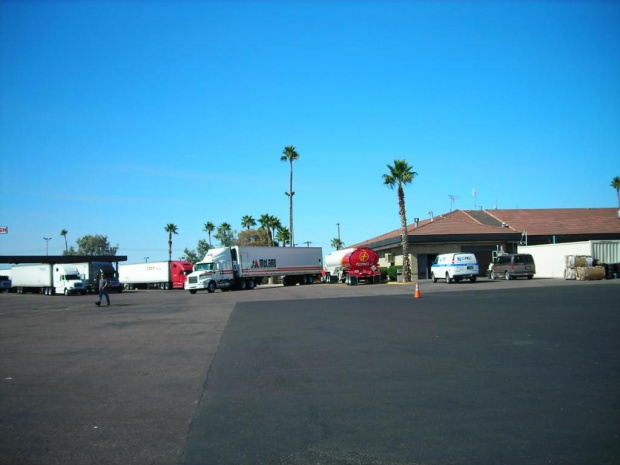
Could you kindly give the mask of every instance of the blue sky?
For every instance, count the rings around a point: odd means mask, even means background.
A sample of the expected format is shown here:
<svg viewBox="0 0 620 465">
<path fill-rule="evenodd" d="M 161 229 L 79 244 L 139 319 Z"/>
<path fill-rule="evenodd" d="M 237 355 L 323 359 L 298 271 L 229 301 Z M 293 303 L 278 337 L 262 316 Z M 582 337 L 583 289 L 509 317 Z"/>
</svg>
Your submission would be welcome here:
<svg viewBox="0 0 620 465">
<path fill-rule="evenodd" d="M 66 228 L 70 245 L 85 234 L 103 234 L 132 262 L 167 259 L 166 223 L 178 225 L 173 248 L 174 259 L 206 237 L 203 224 L 228 222 L 239 232 L 242 215 L 274 214 L 287 226 L 289 165 L 279 160 L 284 146 L 294 145 L 301 156 L 294 164 L 295 237 L 297 244 L 308 242 L 329 252 L 339 224 L 343 243 L 352 244 L 399 228 L 396 192 L 382 185 L 382 175 L 395 159 L 406 159 L 419 175 L 405 188 L 408 222 L 451 211 L 450 195 L 457 196 L 454 209 L 617 207 L 616 192 L 608 185 L 620 172 L 620 2 L 394 2 L 265 2 L 165 2 L 0 2 L 0 226 L 8 226 L 10 233 L 0 236 L 0 254 L 45 254 L 45 237 L 50 237 L 49 254 L 61 254 L 65 243 L 59 232 Z"/>
</svg>

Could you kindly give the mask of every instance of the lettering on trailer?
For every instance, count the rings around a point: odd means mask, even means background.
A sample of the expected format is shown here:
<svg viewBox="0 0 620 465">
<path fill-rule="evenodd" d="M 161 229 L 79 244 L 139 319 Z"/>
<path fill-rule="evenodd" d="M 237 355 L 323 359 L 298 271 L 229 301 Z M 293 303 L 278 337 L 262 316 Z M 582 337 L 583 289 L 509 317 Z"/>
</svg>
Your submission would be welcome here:
<svg viewBox="0 0 620 465">
<path fill-rule="evenodd" d="M 6 226 L 0 226 L 0 234 L 8 234 L 8 227 Z"/>
<path fill-rule="evenodd" d="M 276 259 L 257 259 L 259 260 L 254 260 L 251 267 L 252 269 L 263 268 L 277 268 Z"/>
</svg>

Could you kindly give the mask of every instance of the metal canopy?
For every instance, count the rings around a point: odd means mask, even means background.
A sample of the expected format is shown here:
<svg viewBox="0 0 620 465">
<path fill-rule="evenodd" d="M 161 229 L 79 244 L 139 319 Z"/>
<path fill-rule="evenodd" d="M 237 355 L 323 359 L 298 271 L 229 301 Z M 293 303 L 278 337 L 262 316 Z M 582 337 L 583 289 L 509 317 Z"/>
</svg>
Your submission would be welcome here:
<svg viewBox="0 0 620 465">
<path fill-rule="evenodd" d="M 5 264 L 41 263 L 54 264 L 72 263 L 93 262 L 122 262 L 127 261 L 127 256 L 109 255 L 63 255 L 59 256 L 49 255 L 24 255 L 20 256 L 16 255 L 14 256 L 0 256 L 0 263 Z"/>
</svg>

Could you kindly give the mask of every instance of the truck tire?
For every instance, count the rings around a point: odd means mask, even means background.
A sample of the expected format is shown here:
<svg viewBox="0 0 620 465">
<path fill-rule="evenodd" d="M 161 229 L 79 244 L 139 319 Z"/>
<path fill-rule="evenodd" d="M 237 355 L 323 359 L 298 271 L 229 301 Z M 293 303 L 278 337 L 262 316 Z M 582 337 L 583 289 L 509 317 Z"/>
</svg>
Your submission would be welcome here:
<svg viewBox="0 0 620 465">
<path fill-rule="evenodd" d="M 452 280 L 448 272 L 446 274 L 446 282 L 447 284 L 451 284 L 452 282 Z"/>
<path fill-rule="evenodd" d="M 505 274 L 505 280 L 508 281 L 512 279 L 512 277 L 508 271 L 506 271 Z"/>
<path fill-rule="evenodd" d="M 190 294 L 192 294 L 192 295 L 197 293 L 197 291 L 195 290 L 189 290 Z"/>
<path fill-rule="evenodd" d="M 65 289 L 64 291 L 64 295 L 67 296 L 69 295 L 69 293 L 68 289 Z"/>
<path fill-rule="evenodd" d="M 253 290 L 255 288 L 255 284 L 254 280 L 249 280 L 247 283 L 247 289 L 249 290 Z"/>
<path fill-rule="evenodd" d="M 216 286 L 214 281 L 210 281 L 207 287 L 208 294 L 209 293 L 213 293 L 215 292 Z"/>
<path fill-rule="evenodd" d="M 437 278 L 435 277 L 434 273 L 431 273 L 431 279 L 433 283 L 436 283 L 437 282 Z"/>
</svg>

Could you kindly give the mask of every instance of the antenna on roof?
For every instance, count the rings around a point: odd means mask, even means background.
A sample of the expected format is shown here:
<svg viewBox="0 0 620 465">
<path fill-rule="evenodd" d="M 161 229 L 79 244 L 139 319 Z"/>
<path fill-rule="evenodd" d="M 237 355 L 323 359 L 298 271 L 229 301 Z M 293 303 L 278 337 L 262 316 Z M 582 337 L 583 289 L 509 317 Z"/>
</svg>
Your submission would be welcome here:
<svg viewBox="0 0 620 465">
<path fill-rule="evenodd" d="M 477 210 L 477 189 L 475 188 L 473 189 L 472 190 L 472 194 L 474 198 L 475 206 L 475 208 L 473 209 Z"/>
<path fill-rule="evenodd" d="M 431 219 L 432 222 L 434 219 L 434 215 L 433 211 L 428 211 L 427 214 L 430 215 Z"/>
<path fill-rule="evenodd" d="M 450 209 L 451 212 L 453 209 L 453 205 L 456 200 L 459 196 L 455 195 L 448 194 L 448 196 L 451 200 Z"/>
</svg>

